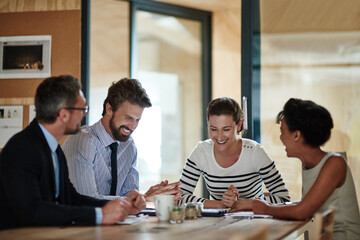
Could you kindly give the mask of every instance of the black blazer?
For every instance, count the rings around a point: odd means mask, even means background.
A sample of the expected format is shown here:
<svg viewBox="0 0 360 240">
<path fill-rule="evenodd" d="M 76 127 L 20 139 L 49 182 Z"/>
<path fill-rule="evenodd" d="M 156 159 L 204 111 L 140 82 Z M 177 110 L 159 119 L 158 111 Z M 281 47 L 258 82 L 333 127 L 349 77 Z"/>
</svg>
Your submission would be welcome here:
<svg viewBox="0 0 360 240">
<path fill-rule="evenodd" d="M 63 161 L 60 181 L 60 196 L 56 201 L 55 196 L 55 182 L 53 162 L 50 148 L 40 127 L 36 120 L 33 120 L 27 128 L 15 135 L 7 142 L 0 155 L 0 229 L 24 226 L 45 225 L 95 225 L 95 206 L 102 207 L 108 200 L 100 200 L 82 195 L 77 192 L 69 180 L 66 161 Z"/>
</svg>

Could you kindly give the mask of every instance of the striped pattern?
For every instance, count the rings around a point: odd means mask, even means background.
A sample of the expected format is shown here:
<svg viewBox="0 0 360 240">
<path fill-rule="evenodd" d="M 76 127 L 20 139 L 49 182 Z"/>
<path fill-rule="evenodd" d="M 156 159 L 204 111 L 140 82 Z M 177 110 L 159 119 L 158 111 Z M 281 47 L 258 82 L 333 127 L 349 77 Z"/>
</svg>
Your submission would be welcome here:
<svg viewBox="0 0 360 240">
<path fill-rule="evenodd" d="M 221 200 L 224 193 L 231 184 L 237 188 L 240 198 L 249 199 L 256 197 L 260 197 L 272 203 L 278 203 L 285 202 L 290 200 L 289 194 L 281 176 L 274 163 L 261 145 L 251 140 L 243 139 L 242 151 L 238 160 L 234 165 L 228 168 L 223 168 L 217 164 L 213 154 L 213 143 L 210 139 L 198 144 L 191 154 L 184 167 L 180 181 L 182 182 L 181 187 L 183 191 L 183 198 L 180 203 L 181 204 L 188 202 L 205 202 L 205 198 L 194 196 L 193 193 L 201 174 L 205 181 L 206 187 L 210 194 L 212 200 Z M 263 182 L 270 193 L 270 196 L 264 196 L 263 189 Z"/>
<path fill-rule="evenodd" d="M 117 157 L 118 180 L 117 185 L 116 196 L 110 196 L 111 180 L 111 151 L 109 145 L 115 141 L 110 136 L 105 130 L 101 122 L 99 121 L 91 126 L 83 126 L 80 133 L 68 137 L 62 147 L 67 159 L 69 170 L 69 175 L 70 179 L 77 191 L 81 194 L 103 199 L 113 199 L 119 196 L 124 197 L 134 189 L 139 190 L 139 175 L 136 169 L 137 155 L 137 150 L 132 137 L 126 142 L 118 142 Z"/>
</svg>

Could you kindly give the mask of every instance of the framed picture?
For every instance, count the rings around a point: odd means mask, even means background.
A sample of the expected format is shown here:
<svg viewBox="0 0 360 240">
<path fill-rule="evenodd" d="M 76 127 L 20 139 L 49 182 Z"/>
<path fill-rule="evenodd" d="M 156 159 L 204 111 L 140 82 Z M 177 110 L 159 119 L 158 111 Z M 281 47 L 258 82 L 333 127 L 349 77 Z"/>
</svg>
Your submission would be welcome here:
<svg viewBox="0 0 360 240">
<path fill-rule="evenodd" d="M 13 78 L 43 78 L 51 76 L 51 35 L 39 35 L 37 36 L 22 36 L 0 37 L 0 78 L 4 79 Z"/>
</svg>

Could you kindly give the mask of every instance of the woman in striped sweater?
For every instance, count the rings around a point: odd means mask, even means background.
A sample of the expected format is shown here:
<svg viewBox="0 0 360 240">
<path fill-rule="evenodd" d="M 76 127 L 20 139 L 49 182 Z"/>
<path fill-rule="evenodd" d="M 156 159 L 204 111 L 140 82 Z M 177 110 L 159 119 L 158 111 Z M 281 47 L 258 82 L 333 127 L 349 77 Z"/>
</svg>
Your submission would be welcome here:
<svg viewBox="0 0 360 240">
<path fill-rule="evenodd" d="M 243 129 L 243 122 L 244 116 L 243 112 L 236 101 L 230 98 L 223 97 L 214 100 L 210 102 L 207 109 L 208 127 L 210 139 L 204 141 L 200 141 L 194 149 L 187 160 L 180 179 L 183 192 L 181 204 L 189 202 L 204 202 L 204 208 L 233 208 L 239 210 L 251 210 L 251 202 L 255 197 L 259 197 L 271 203 L 280 203 L 290 201 L 289 193 L 281 176 L 274 163 L 263 147 L 255 141 L 237 136 Z M 210 193 L 211 200 L 192 195 L 194 190 L 201 174 L 202 174 L 207 188 Z M 262 183 L 264 183 L 270 194 L 269 196 L 264 196 Z"/>
</svg>

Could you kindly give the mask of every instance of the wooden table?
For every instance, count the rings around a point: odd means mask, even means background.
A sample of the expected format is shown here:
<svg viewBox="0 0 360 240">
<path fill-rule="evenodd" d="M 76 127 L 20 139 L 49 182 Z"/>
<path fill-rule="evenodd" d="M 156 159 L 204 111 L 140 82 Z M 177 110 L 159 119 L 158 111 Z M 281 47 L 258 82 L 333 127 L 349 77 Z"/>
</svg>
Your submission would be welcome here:
<svg viewBox="0 0 360 240">
<path fill-rule="evenodd" d="M 232 219 L 221 217 L 204 217 L 200 219 L 192 220 L 187 220 L 181 224 L 172 224 L 165 222 L 159 222 L 156 217 L 149 217 L 146 222 L 129 225 L 98 226 L 86 227 L 30 227 L 0 231 L 0 239 L 9 239 L 13 240 L 28 239 L 69 239 L 100 240 L 115 239 L 138 240 L 166 240 L 170 239 L 179 240 L 201 240 L 224 239 L 228 239 L 234 235 L 248 233 L 255 230 L 255 228 L 261 224 L 267 225 L 269 230 L 268 235 L 268 239 L 294 239 L 310 229 L 311 221 L 290 221 L 271 219 L 248 219 L 244 220 Z"/>
</svg>

